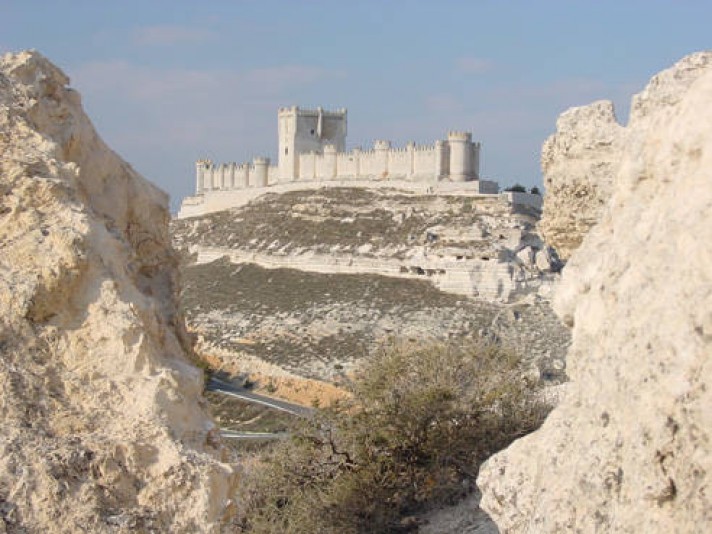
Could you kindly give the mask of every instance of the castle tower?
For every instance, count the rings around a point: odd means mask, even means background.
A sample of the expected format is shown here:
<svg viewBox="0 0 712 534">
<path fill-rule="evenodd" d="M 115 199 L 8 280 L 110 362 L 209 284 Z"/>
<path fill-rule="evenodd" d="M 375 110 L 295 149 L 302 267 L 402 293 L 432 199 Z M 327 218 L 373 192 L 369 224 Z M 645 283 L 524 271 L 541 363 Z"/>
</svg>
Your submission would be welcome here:
<svg viewBox="0 0 712 534">
<path fill-rule="evenodd" d="M 226 170 L 224 186 L 227 189 L 234 189 L 235 185 L 235 175 L 236 163 L 231 162 L 226 165 Z"/>
<path fill-rule="evenodd" d="M 253 159 L 254 171 L 254 175 L 250 173 L 250 187 L 266 187 L 268 184 L 268 169 L 270 162 L 270 158 L 258 157 Z"/>
<path fill-rule="evenodd" d="M 467 132 L 450 132 L 448 135 L 448 141 L 450 152 L 450 167 L 449 172 L 450 180 L 456 182 L 463 182 L 477 179 L 477 173 L 475 169 L 475 157 L 471 133 Z"/>
<path fill-rule="evenodd" d="M 389 171 L 388 164 L 388 153 L 391 149 L 391 142 L 387 140 L 378 140 L 374 142 L 374 149 L 376 156 L 376 169 L 374 169 L 380 177 L 386 177 Z"/>
<path fill-rule="evenodd" d="M 196 160 L 196 194 L 202 194 L 205 188 L 205 168 L 207 164 L 207 160 Z"/>
<path fill-rule="evenodd" d="M 480 179 L 480 155 L 481 143 L 477 142 L 472 144 L 472 159 L 473 171 L 475 175 L 475 179 L 478 180 Z"/>
<path fill-rule="evenodd" d="M 414 154 L 416 146 L 414 141 L 409 141 L 406 146 L 408 166 L 406 176 L 407 179 L 412 179 L 414 174 L 415 167 L 414 160 Z"/>
<path fill-rule="evenodd" d="M 246 163 L 237 166 L 235 173 L 235 189 L 244 189 L 248 187 L 250 178 L 249 176 L 250 172 L 250 165 Z"/>
<path fill-rule="evenodd" d="M 333 145 L 329 144 L 324 147 L 324 178 L 328 180 L 336 177 L 337 173 L 337 148 Z"/>
<path fill-rule="evenodd" d="M 302 109 L 296 107 L 280 108 L 278 115 L 279 152 L 278 163 L 280 182 L 288 182 L 296 180 L 299 175 L 299 154 L 313 151 L 322 154 L 327 145 L 333 145 L 338 153 L 345 151 L 345 140 L 347 132 L 347 109 L 340 109 L 333 112 L 325 111 L 321 108 L 314 110 Z"/>
<path fill-rule="evenodd" d="M 216 170 L 217 174 L 217 182 L 216 189 L 226 189 L 226 166 L 223 162 L 217 166 Z"/>
<path fill-rule="evenodd" d="M 437 140 L 435 143 L 435 176 L 438 181 L 449 175 L 450 171 L 450 157 L 449 146 L 447 142 L 442 140 Z"/>
</svg>

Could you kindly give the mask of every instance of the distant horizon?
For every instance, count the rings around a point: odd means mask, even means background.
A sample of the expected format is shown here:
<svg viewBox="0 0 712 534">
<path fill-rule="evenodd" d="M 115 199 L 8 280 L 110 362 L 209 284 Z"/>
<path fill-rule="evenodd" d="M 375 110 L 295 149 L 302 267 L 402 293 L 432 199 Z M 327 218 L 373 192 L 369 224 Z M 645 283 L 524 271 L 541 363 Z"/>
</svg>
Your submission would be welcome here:
<svg viewBox="0 0 712 534">
<path fill-rule="evenodd" d="M 578 3 L 548 0 L 537 3 L 445 0 L 439 3 L 364 0 L 354 3 L 307 0 L 300 3 L 274 0 L 223 2 L 200 5 L 182 0 L 171 1 L 98 3 L 81 0 L 65 6 L 33 0 L 17 1 L 0 0 L 0 53 L 35 48 L 66 72 L 83 98 L 84 106 L 102 138 L 139 172 L 170 194 L 172 211 L 194 190 L 194 162 L 205 157 L 216 162 L 249 161 L 255 156 L 277 157 L 277 109 L 294 105 L 306 108 L 349 109 L 347 147 L 369 147 L 374 139 L 387 139 L 401 147 L 410 141 L 428 145 L 451 130 L 470 131 L 482 145 L 482 176 L 507 185 L 543 186 L 539 162 L 541 145 L 555 130 L 556 117 L 567 109 L 604 99 L 614 101 L 619 122 L 626 124 L 632 94 L 640 92 L 651 77 L 692 52 L 712 48 L 707 21 L 712 20 L 712 3 L 700 1 L 668 2 L 658 0 Z"/>
</svg>

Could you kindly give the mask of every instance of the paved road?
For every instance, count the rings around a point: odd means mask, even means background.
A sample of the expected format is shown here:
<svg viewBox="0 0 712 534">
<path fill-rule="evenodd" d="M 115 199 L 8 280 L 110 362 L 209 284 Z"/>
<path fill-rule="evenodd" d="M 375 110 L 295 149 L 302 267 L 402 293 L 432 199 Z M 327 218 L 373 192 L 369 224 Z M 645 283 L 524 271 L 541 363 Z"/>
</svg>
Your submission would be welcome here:
<svg viewBox="0 0 712 534">
<path fill-rule="evenodd" d="M 222 438 L 228 439 L 247 440 L 265 440 L 283 439 L 289 436 L 291 434 L 284 432 L 275 433 L 261 432 L 240 432 L 226 429 L 222 429 L 220 432 Z"/>
<path fill-rule="evenodd" d="M 206 386 L 207 390 L 231 396 L 247 402 L 258 404 L 297 416 L 307 418 L 313 415 L 314 409 L 265 396 L 254 393 L 244 388 L 235 385 L 229 382 L 213 377 L 211 377 Z"/>
</svg>

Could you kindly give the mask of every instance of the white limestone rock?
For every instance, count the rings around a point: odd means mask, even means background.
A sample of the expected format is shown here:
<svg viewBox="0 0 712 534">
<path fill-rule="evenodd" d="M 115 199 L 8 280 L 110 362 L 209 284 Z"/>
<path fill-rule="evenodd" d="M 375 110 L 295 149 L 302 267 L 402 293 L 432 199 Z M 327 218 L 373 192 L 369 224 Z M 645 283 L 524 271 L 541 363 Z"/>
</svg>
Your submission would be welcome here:
<svg viewBox="0 0 712 534">
<path fill-rule="evenodd" d="M 669 69 L 655 76 L 644 90 L 633 98 L 628 126 L 624 128 L 618 124 L 611 101 L 599 101 L 583 107 L 571 108 L 557 119 L 557 132 L 545 141 L 541 159 L 546 191 L 539 229 L 547 244 L 555 248 L 562 259 L 567 260 L 593 225 L 597 223 L 612 193 L 621 151 L 627 144 L 627 137 L 635 134 L 637 125 L 652 112 L 666 106 L 674 106 L 697 76 L 712 63 L 712 52 L 700 52 L 688 56 Z"/>
<path fill-rule="evenodd" d="M 234 472 L 219 460 L 222 453 L 214 426 L 203 408 L 201 372 L 188 362 L 189 347 L 177 303 L 177 262 L 169 244 L 167 196 L 145 180 L 101 141 L 81 107 L 79 95 L 67 86 L 69 78 L 36 51 L 2 56 L 0 67 L 0 532 L 66 532 L 81 528 L 88 532 L 148 531 L 173 532 L 217 532 L 229 511 Z"/>
<path fill-rule="evenodd" d="M 563 532 L 680 533 L 712 532 L 712 241 L 706 238 L 712 225 L 712 71 L 709 53 L 692 55 L 656 77 L 634 102 L 634 112 L 618 157 L 610 163 L 617 168 L 611 199 L 599 223 L 592 229 L 566 266 L 555 300 L 556 312 L 573 327 L 573 342 L 567 357 L 567 371 L 571 380 L 566 395 L 539 431 L 523 438 L 489 460 L 482 468 L 478 481 L 483 493 L 482 505 L 503 532 L 559 533 Z M 605 144 L 601 148 L 608 159 L 610 147 Z"/>
<path fill-rule="evenodd" d="M 542 168 L 546 190 L 541 221 L 538 226 L 544 240 L 558 252 L 562 259 L 568 259 L 572 251 L 576 249 L 587 232 L 598 221 L 601 212 L 611 193 L 623 132 L 623 128 L 617 123 L 612 102 L 608 101 L 599 101 L 589 105 L 570 109 L 561 115 L 557 121 L 557 132 L 545 141 L 542 151 Z"/>
<path fill-rule="evenodd" d="M 516 257 L 523 266 L 530 268 L 535 265 L 535 259 L 537 252 L 537 250 L 530 246 L 525 246 L 516 253 Z"/>
<path fill-rule="evenodd" d="M 545 247 L 537 251 L 536 250 L 535 263 L 538 270 L 545 273 L 550 272 L 557 272 L 560 268 L 560 261 L 555 250 L 550 247 Z"/>
</svg>

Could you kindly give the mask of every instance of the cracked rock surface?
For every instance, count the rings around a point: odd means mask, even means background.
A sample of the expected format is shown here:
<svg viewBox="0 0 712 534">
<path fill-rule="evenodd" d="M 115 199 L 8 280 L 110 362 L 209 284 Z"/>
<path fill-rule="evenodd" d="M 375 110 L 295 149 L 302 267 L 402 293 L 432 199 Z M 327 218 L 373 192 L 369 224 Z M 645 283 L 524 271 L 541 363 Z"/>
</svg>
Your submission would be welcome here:
<svg viewBox="0 0 712 534">
<path fill-rule="evenodd" d="M 189 362 L 190 349 L 177 303 L 177 260 L 169 244 L 167 196 L 142 178 L 103 143 L 82 110 L 79 95 L 68 86 L 69 79 L 38 52 L 30 51 L 0 57 L 0 532 L 217 532 L 230 511 L 229 497 L 235 476 L 231 467 L 221 461 L 222 449 L 202 399 L 202 373 Z"/>
<path fill-rule="evenodd" d="M 478 482 L 483 494 L 481 505 L 494 519 L 502 532 L 558 533 L 562 532 L 685 533 L 712 532 L 712 242 L 707 237 L 712 226 L 712 53 L 697 53 L 656 76 L 633 101 L 631 118 L 614 164 L 616 169 L 611 195 L 598 221 L 568 262 L 554 300 L 555 310 L 573 329 L 572 345 L 567 356 L 567 373 L 571 380 L 562 401 L 539 430 L 517 441 L 483 465 Z"/>
</svg>

